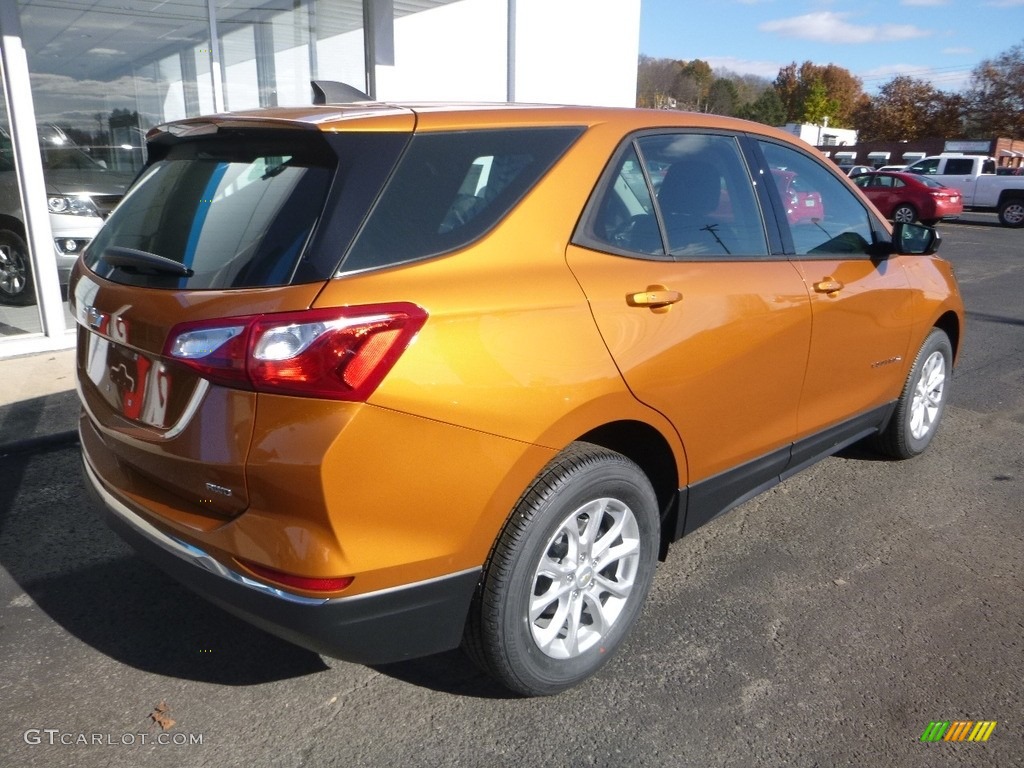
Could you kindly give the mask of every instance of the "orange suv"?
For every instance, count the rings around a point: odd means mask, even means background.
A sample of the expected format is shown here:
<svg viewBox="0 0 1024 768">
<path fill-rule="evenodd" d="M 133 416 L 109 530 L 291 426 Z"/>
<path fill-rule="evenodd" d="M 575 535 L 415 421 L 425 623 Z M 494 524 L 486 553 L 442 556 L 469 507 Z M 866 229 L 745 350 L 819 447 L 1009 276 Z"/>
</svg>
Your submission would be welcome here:
<svg viewBox="0 0 1024 768">
<path fill-rule="evenodd" d="M 172 122 L 149 133 L 147 166 L 75 268 L 70 296 L 77 323 L 81 442 L 86 475 L 108 522 L 132 545 L 198 593 L 272 633 L 324 654 L 372 665 L 462 647 L 510 690 L 529 695 L 557 693 L 597 672 L 627 636 L 669 543 L 819 459 L 865 437 L 896 458 L 920 454 L 936 434 L 961 336 L 964 311 L 950 265 L 933 255 L 940 239 L 930 227 L 888 223 L 828 161 L 780 130 L 709 115 L 607 108 L 357 103 L 227 114 Z M 820 217 L 793 218 L 774 178 L 782 174 L 820 201 Z"/>
</svg>

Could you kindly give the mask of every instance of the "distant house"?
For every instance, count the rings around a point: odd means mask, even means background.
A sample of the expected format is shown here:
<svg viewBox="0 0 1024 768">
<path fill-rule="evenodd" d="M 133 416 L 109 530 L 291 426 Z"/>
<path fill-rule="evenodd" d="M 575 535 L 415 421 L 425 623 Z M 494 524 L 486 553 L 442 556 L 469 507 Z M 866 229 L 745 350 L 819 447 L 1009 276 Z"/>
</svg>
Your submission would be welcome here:
<svg viewBox="0 0 1024 768">
<path fill-rule="evenodd" d="M 822 125 L 810 123 L 789 123 L 781 127 L 786 131 L 798 137 L 812 146 L 842 146 L 857 145 L 858 134 L 856 130 L 830 127 L 826 118 Z"/>
</svg>

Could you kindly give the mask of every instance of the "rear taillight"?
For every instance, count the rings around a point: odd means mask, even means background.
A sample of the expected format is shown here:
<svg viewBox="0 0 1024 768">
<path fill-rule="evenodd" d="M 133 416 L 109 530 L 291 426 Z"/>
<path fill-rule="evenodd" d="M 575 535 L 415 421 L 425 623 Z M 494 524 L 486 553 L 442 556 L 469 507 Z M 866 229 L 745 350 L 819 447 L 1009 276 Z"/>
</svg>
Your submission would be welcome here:
<svg viewBox="0 0 1024 768">
<path fill-rule="evenodd" d="M 356 401 L 366 400 L 426 322 L 427 314 L 421 307 L 407 303 L 387 304 L 311 310 L 181 323 L 171 330 L 163 355 L 192 368 L 205 378 L 225 386 L 294 395 Z"/>
</svg>

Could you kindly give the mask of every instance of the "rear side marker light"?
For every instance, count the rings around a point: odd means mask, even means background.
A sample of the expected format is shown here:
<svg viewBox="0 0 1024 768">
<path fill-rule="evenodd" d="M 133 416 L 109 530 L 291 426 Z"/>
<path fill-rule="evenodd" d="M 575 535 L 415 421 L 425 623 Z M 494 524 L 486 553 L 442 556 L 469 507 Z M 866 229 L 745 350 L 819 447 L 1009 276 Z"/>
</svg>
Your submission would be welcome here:
<svg viewBox="0 0 1024 768">
<path fill-rule="evenodd" d="M 279 571 L 244 560 L 238 560 L 242 565 L 253 573 L 269 581 L 293 588 L 317 592 L 335 592 L 343 590 L 349 586 L 354 579 L 353 577 L 317 578 L 300 576 Z"/>
<path fill-rule="evenodd" d="M 410 303 L 387 304 L 311 310 L 181 323 L 172 329 L 164 349 L 164 356 L 188 366 L 205 378 L 219 385 L 256 391 L 353 401 L 366 401 L 426 322 L 427 314 L 423 309 Z"/>
</svg>

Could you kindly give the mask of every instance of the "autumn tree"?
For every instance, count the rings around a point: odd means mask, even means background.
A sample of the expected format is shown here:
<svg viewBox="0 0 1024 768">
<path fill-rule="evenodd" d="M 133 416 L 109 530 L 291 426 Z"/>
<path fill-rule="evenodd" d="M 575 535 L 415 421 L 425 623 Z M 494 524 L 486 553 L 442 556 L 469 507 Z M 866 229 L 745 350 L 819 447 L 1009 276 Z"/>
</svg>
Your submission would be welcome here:
<svg viewBox="0 0 1024 768">
<path fill-rule="evenodd" d="M 671 59 L 657 58 L 641 55 L 638 62 L 637 107 L 664 109 L 668 104 L 678 68 L 678 62 Z"/>
<path fill-rule="evenodd" d="M 794 62 L 780 69 L 773 85 L 785 110 L 785 122 L 821 122 L 822 117 L 829 116 L 831 125 L 838 127 L 850 125 L 853 117 L 865 98 L 861 80 L 845 69 L 831 64 L 822 66 L 806 61 L 799 66 Z M 807 100 L 812 100 L 809 109 Z"/>
<path fill-rule="evenodd" d="M 773 126 L 782 126 L 786 121 L 785 109 L 777 91 L 773 88 L 768 88 L 756 99 L 751 103 L 741 106 L 735 113 L 737 117 Z"/>
<path fill-rule="evenodd" d="M 743 74 L 724 68 L 714 68 L 715 80 L 725 80 L 730 83 L 735 94 L 733 114 L 753 103 L 767 90 L 772 89 L 772 81 L 766 77 L 750 74 Z M 715 87 L 714 81 L 711 87 Z"/>
<path fill-rule="evenodd" d="M 1013 138 L 1024 138 L 1024 44 L 1018 44 L 994 59 L 984 61 L 972 71 L 971 85 L 964 99 L 968 102 L 971 127 L 975 133 L 985 136 L 1003 136 Z"/>
<path fill-rule="evenodd" d="M 808 98 L 812 95 L 816 87 L 823 87 L 825 97 L 829 103 L 830 124 L 839 127 L 851 126 L 853 115 L 868 96 L 864 93 L 862 81 L 845 68 L 830 64 L 823 66 L 815 66 L 808 62 L 801 66 L 801 81 L 808 83 Z M 820 122 L 818 119 L 811 122 Z M 805 115 L 807 111 L 805 102 Z"/>
<path fill-rule="evenodd" d="M 856 115 L 856 124 L 862 141 L 883 140 L 911 140 L 933 137 L 957 138 L 962 136 L 961 120 L 962 98 L 936 90 L 929 82 L 908 76 L 897 76 L 882 86 L 876 96 Z"/>
<path fill-rule="evenodd" d="M 680 62 L 672 92 L 680 108 L 696 111 L 707 111 L 707 104 L 710 87 L 714 79 L 714 74 L 711 67 L 706 61 L 697 59 L 687 62 Z"/>
<path fill-rule="evenodd" d="M 739 106 L 739 91 L 735 83 L 728 78 L 718 77 L 710 84 L 706 105 L 706 111 L 715 114 L 729 116 L 734 115 Z"/>
<path fill-rule="evenodd" d="M 774 89 L 782 105 L 784 113 L 784 122 L 797 122 L 802 114 L 803 108 L 803 97 L 797 64 L 794 62 L 781 68 L 773 84 Z"/>
<path fill-rule="evenodd" d="M 838 109 L 836 100 L 829 98 L 825 84 L 820 80 L 815 80 L 809 85 L 804 101 L 801 122 L 821 125 L 827 120 L 831 120 L 834 125 L 836 121 L 835 115 Z"/>
</svg>

